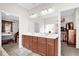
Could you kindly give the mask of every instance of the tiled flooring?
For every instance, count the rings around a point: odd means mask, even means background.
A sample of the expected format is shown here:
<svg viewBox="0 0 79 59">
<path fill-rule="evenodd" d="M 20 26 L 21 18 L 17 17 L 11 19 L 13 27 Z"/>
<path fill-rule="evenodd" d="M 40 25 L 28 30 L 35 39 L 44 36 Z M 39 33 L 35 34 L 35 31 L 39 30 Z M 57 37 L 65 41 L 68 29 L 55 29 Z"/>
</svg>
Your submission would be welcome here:
<svg viewBox="0 0 79 59">
<path fill-rule="evenodd" d="M 3 47 L 10 56 L 42 56 L 40 55 L 35 53 L 27 49 L 23 48 L 18 48 L 18 44 L 16 43 L 8 43 L 10 44 L 3 45 Z"/>
<path fill-rule="evenodd" d="M 8 55 L 13 56 L 42 56 L 40 55 L 35 53 L 27 49 L 23 48 L 18 48 L 18 44 L 16 43 L 8 43 L 10 44 L 3 45 L 3 47 L 8 54 Z M 60 43 L 62 44 L 61 47 L 61 55 L 64 56 L 79 56 L 79 49 L 73 47 L 67 46 L 68 45 L 64 42 Z"/>
<path fill-rule="evenodd" d="M 0 46 L 0 56 L 8 56 L 7 52 Z"/>
<path fill-rule="evenodd" d="M 62 42 L 61 45 L 61 55 L 64 56 L 79 56 L 79 49 L 73 47 L 67 46 L 68 45 L 64 42 Z"/>
</svg>

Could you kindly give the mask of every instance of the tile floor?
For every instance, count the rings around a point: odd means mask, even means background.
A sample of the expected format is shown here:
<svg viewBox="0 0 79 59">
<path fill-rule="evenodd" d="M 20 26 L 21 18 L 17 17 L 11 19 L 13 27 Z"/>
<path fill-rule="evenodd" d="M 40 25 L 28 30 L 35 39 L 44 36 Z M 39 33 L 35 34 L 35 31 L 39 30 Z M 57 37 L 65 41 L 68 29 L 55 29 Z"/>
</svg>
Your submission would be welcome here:
<svg viewBox="0 0 79 59">
<path fill-rule="evenodd" d="M 18 48 L 18 44 L 16 43 L 8 43 L 10 44 L 3 45 L 4 50 L 9 54 L 7 55 L 14 56 L 42 56 L 40 55 L 35 53 L 27 49 L 23 48 Z M 67 46 L 68 45 L 64 42 L 62 42 L 61 45 L 61 55 L 64 56 L 79 56 L 79 49 L 73 47 Z"/>
<path fill-rule="evenodd" d="M 7 53 L 11 56 L 42 56 L 40 55 L 35 53 L 27 49 L 23 48 L 18 48 L 18 44 L 16 43 L 8 43 L 10 44 L 3 45 L 3 47 Z"/>
<path fill-rule="evenodd" d="M 7 52 L 0 46 L 0 56 L 8 56 Z"/>
<path fill-rule="evenodd" d="M 79 49 L 73 47 L 67 46 L 68 45 L 64 42 L 62 42 L 61 45 L 61 55 L 64 56 L 79 56 Z"/>
</svg>

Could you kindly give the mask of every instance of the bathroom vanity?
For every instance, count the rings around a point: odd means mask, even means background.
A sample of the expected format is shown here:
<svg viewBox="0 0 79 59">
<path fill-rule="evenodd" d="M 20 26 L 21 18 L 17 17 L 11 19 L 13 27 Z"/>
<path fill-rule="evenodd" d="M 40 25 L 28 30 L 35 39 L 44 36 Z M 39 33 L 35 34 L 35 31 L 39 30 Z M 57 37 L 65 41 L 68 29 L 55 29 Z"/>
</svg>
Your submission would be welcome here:
<svg viewBox="0 0 79 59">
<path fill-rule="evenodd" d="M 23 34 L 22 37 L 22 43 L 23 47 L 30 50 L 43 56 L 57 56 L 58 54 L 58 38 L 57 34 L 53 34 L 52 36 L 42 35 L 40 35 L 36 34 L 38 35 L 34 34 L 30 35 L 26 34 L 27 35 Z"/>
<path fill-rule="evenodd" d="M 32 51 L 38 54 L 45 56 L 57 56 L 58 54 L 58 14 L 57 13 L 55 14 L 46 16 L 46 15 L 35 18 L 32 18 L 29 20 L 28 31 L 24 33 L 22 33 L 22 43 L 23 47 Z"/>
</svg>

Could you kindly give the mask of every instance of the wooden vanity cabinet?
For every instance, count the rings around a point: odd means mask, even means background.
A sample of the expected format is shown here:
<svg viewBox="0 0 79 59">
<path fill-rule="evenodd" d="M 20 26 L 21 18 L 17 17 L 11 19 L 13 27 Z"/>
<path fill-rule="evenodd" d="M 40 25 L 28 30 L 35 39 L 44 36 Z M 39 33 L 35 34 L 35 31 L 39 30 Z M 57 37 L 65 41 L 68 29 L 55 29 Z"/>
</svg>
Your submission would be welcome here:
<svg viewBox="0 0 79 59">
<path fill-rule="evenodd" d="M 76 30 L 68 30 L 68 45 L 75 45 L 76 43 Z"/>
<path fill-rule="evenodd" d="M 22 35 L 22 41 L 23 47 L 28 48 L 29 48 L 29 37 L 25 35 Z"/>
<path fill-rule="evenodd" d="M 56 39 L 47 39 L 47 56 L 56 56 L 57 54 L 58 49 L 57 48 L 57 43 L 58 43 Z"/>
<path fill-rule="evenodd" d="M 55 41 L 55 56 L 58 56 L 58 39 L 55 39 L 54 43 Z"/>
<path fill-rule="evenodd" d="M 33 40 L 32 47 L 32 51 L 37 53 L 38 51 L 38 46 L 37 48 L 38 44 L 37 46 L 38 42 L 38 38 L 33 36 Z"/>
<path fill-rule="evenodd" d="M 25 43 L 26 37 L 25 35 L 22 35 L 22 43 L 23 47 L 26 47 Z"/>
<path fill-rule="evenodd" d="M 40 37 L 30 36 L 26 35 L 22 35 L 22 41 L 23 47 L 24 47 L 30 50 L 39 54 L 43 56 L 56 56 L 58 53 L 58 44 L 56 43 L 58 43 L 57 39 L 53 39 Z"/>
<path fill-rule="evenodd" d="M 54 43 L 55 43 L 53 39 L 47 39 L 47 55 L 50 56 L 54 56 L 55 54 L 55 48 L 53 47 L 55 47 Z"/>
<path fill-rule="evenodd" d="M 47 48 L 46 39 L 44 38 L 38 37 L 38 53 L 41 55 L 46 56 L 47 54 Z"/>
<path fill-rule="evenodd" d="M 29 49 L 32 50 L 33 46 L 32 48 L 33 42 L 33 37 L 32 36 L 28 36 L 29 44 Z"/>
</svg>

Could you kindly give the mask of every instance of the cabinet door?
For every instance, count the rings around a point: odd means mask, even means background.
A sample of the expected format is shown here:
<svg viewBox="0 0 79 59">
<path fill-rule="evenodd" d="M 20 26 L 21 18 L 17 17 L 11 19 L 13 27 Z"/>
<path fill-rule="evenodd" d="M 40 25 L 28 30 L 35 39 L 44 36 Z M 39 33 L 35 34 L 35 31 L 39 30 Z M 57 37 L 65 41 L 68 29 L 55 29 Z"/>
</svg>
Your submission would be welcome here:
<svg viewBox="0 0 79 59">
<path fill-rule="evenodd" d="M 47 56 L 54 56 L 55 54 L 55 46 L 54 43 L 55 45 L 54 39 L 47 39 Z"/>
<path fill-rule="evenodd" d="M 29 37 L 26 35 L 22 35 L 22 41 L 23 47 L 28 48 L 29 48 Z"/>
<path fill-rule="evenodd" d="M 46 43 L 46 39 L 44 38 L 39 37 L 38 40 L 38 52 L 41 56 L 42 55 L 46 56 L 47 54 Z"/>
<path fill-rule="evenodd" d="M 28 36 L 29 38 L 29 49 L 32 50 L 32 46 L 33 42 L 32 36 Z"/>
<path fill-rule="evenodd" d="M 38 41 L 37 37 L 33 37 L 33 50 L 31 51 L 37 52 L 37 47 Z"/>
<path fill-rule="evenodd" d="M 26 48 L 30 49 L 29 48 L 29 36 L 26 35 L 26 39 L 25 42 Z"/>
<path fill-rule="evenodd" d="M 23 47 L 27 47 L 25 45 L 25 40 L 26 36 L 24 35 L 22 35 L 22 43 Z"/>
<path fill-rule="evenodd" d="M 76 39 L 75 32 L 76 34 L 75 30 L 68 30 L 68 44 L 70 44 L 74 45 L 76 40 L 74 39 Z"/>
<path fill-rule="evenodd" d="M 58 39 L 55 39 L 54 43 L 55 41 L 55 56 L 58 56 Z"/>
</svg>

